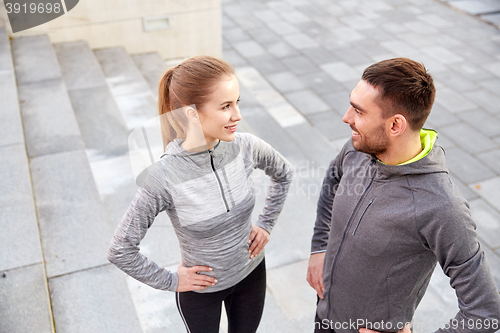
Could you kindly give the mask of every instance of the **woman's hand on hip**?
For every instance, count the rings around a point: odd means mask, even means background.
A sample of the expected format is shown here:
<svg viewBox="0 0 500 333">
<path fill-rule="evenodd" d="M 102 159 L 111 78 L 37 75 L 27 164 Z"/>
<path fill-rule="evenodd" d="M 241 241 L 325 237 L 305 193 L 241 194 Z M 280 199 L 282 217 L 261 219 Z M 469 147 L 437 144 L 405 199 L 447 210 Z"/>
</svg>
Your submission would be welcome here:
<svg viewBox="0 0 500 333">
<path fill-rule="evenodd" d="M 248 252 L 250 255 L 251 259 L 257 256 L 268 242 L 269 240 L 269 233 L 265 230 L 255 225 L 252 225 L 252 230 L 248 242 L 250 245 Z"/>
<path fill-rule="evenodd" d="M 178 286 L 176 290 L 177 292 L 181 292 L 197 290 L 202 290 L 209 286 L 213 286 L 217 281 L 215 278 L 202 273 L 212 271 L 212 267 L 204 266 L 184 267 L 183 262 L 181 261 L 177 271 L 178 279 Z"/>
</svg>

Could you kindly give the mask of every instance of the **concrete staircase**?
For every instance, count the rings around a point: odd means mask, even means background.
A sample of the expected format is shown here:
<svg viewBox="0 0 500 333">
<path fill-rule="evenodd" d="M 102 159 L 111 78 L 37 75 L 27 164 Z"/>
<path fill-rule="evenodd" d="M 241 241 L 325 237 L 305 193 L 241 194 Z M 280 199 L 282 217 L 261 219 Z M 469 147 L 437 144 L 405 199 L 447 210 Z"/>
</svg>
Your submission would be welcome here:
<svg viewBox="0 0 500 333">
<path fill-rule="evenodd" d="M 0 93 L 2 101 L 0 155 L 1 184 L 0 208 L 0 332 L 118 332 L 181 332 L 185 330 L 176 308 L 174 294 L 152 289 L 125 275 L 107 261 L 106 254 L 113 232 L 137 190 L 128 154 L 128 138 L 131 131 L 156 115 L 157 82 L 168 65 L 156 54 L 140 54 L 131 56 L 122 48 L 91 50 L 85 41 L 52 44 L 46 35 L 19 37 L 9 41 L 4 25 L 0 21 Z M 309 174 L 295 181 L 285 207 L 267 247 L 268 293 L 265 312 L 259 332 L 300 332 L 310 326 L 314 310 L 314 293 L 304 280 L 315 213 L 315 202 L 326 165 L 339 148 L 324 139 L 285 99 L 269 111 L 263 105 L 267 96 L 277 93 L 253 67 L 236 68 L 240 81 L 243 119 L 239 130 L 254 133 L 270 143 L 296 166 Z M 141 244 L 141 251 L 162 266 L 176 270 L 180 257 L 177 239 L 166 214 L 160 214 Z M 261 171 L 255 174 L 258 198 L 254 218 L 260 213 L 266 194 L 267 179 Z M 226 332 L 224 321 L 220 332 Z"/>
</svg>

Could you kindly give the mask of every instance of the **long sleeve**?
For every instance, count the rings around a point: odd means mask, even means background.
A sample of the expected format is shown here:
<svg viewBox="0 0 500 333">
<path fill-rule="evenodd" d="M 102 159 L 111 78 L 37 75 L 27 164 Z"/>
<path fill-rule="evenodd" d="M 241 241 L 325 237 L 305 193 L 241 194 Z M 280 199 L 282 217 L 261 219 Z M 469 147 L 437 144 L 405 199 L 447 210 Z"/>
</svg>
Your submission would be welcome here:
<svg viewBox="0 0 500 333">
<path fill-rule="evenodd" d="M 337 156 L 330 164 L 328 168 L 321 187 L 321 190 L 317 206 L 317 213 L 311 247 L 311 253 L 325 252 L 329 236 L 331 225 L 333 203 L 336 191 L 342 176 L 342 161 L 349 144 L 346 144 L 339 154 Z"/>
<path fill-rule="evenodd" d="M 166 191 L 163 182 L 154 177 L 148 175 L 143 185 L 138 190 L 132 202 L 124 215 L 115 232 L 108 253 L 108 260 L 130 276 L 154 288 L 163 290 L 176 291 L 178 283 L 177 274 L 169 271 L 159 266 L 139 252 L 139 246 L 141 241 L 145 236 L 147 231 L 151 226 L 156 216 L 170 206 L 165 194 Z"/>
<path fill-rule="evenodd" d="M 496 332 L 500 327 L 500 296 L 485 259 L 485 255 L 476 237 L 475 224 L 471 218 L 468 204 L 464 201 L 456 202 L 440 208 L 439 212 L 435 212 L 435 218 L 432 223 L 422 228 L 421 232 L 427 245 L 434 253 L 444 272 L 450 279 L 450 285 L 455 289 L 460 310 L 455 317 L 444 327 L 436 332 Z"/>
<path fill-rule="evenodd" d="M 277 218 L 282 210 L 292 179 L 294 171 L 292 165 L 278 152 L 267 143 L 253 135 L 247 134 L 251 141 L 252 152 L 252 156 L 254 164 L 254 168 L 258 168 L 264 171 L 266 175 L 270 177 L 271 182 L 265 202 L 265 206 L 262 214 L 260 214 L 256 225 L 262 228 L 270 233 L 275 224 Z"/>
</svg>

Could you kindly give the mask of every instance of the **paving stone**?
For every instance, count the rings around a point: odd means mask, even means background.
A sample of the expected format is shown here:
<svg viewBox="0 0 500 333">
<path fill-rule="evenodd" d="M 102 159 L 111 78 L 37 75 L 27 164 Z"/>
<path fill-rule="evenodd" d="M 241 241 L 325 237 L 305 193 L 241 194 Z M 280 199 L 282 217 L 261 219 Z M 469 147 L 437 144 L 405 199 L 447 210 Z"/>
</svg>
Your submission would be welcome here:
<svg viewBox="0 0 500 333">
<path fill-rule="evenodd" d="M 482 67 L 483 64 L 490 62 L 494 60 L 492 56 L 484 52 L 470 46 L 470 40 L 466 45 L 455 47 L 450 48 L 450 51 L 460 55 L 460 57 L 466 59 L 467 63 L 471 65 L 476 64 Z"/>
<path fill-rule="evenodd" d="M 411 21 L 404 23 L 404 26 L 409 29 L 409 30 L 417 33 L 426 34 L 432 34 L 439 33 L 438 29 L 423 22 L 414 20 L 416 21 Z"/>
<path fill-rule="evenodd" d="M 342 118 L 338 113 L 334 112 L 326 112 L 322 113 L 308 116 L 311 121 L 328 139 L 332 141 L 351 136 L 351 130 L 348 124 L 343 123 Z"/>
<path fill-rule="evenodd" d="M 432 125 L 431 127 L 435 126 L 436 127 L 440 127 L 444 125 L 449 125 L 460 121 L 460 118 L 452 113 L 448 112 L 445 108 L 440 105 L 436 103 L 435 103 L 432 108 L 431 112 L 427 120 Z"/>
<path fill-rule="evenodd" d="M 247 61 L 242 58 L 237 52 L 232 49 L 228 49 L 223 51 L 223 59 L 226 61 L 234 67 L 243 66 L 248 66 L 248 65 Z"/>
<path fill-rule="evenodd" d="M 467 150 L 472 153 L 477 153 L 499 147 L 495 142 L 491 140 L 480 131 L 465 123 L 457 123 L 452 125 L 440 128 L 440 131 L 446 135 L 455 142 L 461 147 Z"/>
<path fill-rule="evenodd" d="M 367 39 L 359 41 L 353 45 L 353 50 L 358 50 L 363 53 L 362 54 L 366 62 L 366 57 L 363 55 L 368 55 L 371 57 L 375 56 L 373 55 L 388 54 L 387 49 L 386 49 L 380 46 L 381 42 L 371 39 Z"/>
<path fill-rule="evenodd" d="M 238 27 L 231 27 L 233 28 L 224 29 L 223 31 L 223 35 L 227 40 L 233 44 L 244 41 L 247 41 L 251 39 L 251 38 L 245 31 Z"/>
<path fill-rule="evenodd" d="M 458 40 L 458 39 L 447 34 L 439 33 L 439 34 L 428 36 L 426 37 L 432 40 L 437 44 L 447 48 L 457 47 L 459 46 L 463 46 L 463 45 L 462 41 Z"/>
<path fill-rule="evenodd" d="M 12 57 L 12 53 L 10 44 L 10 40 L 7 32 L 3 20 L 0 20 L 0 71 L 11 71 L 14 69 Z"/>
<path fill-rule="evenodd" d="M 120 112 L 106 85 L 98 87 L 71 91 L 70 96 L 81 133 L 91 160 L 114 156 L 121 155 L 128 151 L 128 136 L 129 132 Z M 98 109 L 100 112 L 93 112 Z"/>
<path fill-rule="evenodd" d="M 349 65 L 355 66 L 361 64 L 367 63 L 371 63 L 371 59 L 364 55 L 364 53 L 352 48 L 338 48 L 340 49 L 333 50 L 332 53 L 333 53 L 342 61 L 348 64 Z"/>
<path fill-rule="evenodd" d="M 449 284 L 449 279 L 442 271 L 440 266 L 437 264 L 428 287 L 425 294 L 415 312 L 413 320 L 413 332 L 418 333 L 422 333 L 431 331 L 435 331 L 443 327 L 450 319 L 454 318 L 459 309 L 457 303 L 457 299 L 454 290 Z"/>
<path fill-rule="evenodd" d="M 494 62 L 483 65 L 484 69 L 485 68 L 498 77 L 500 77 L 500 62 L 496 61 Z"/>
<path fill-rule="evenodd" d="M 7 276 L 0 279 L 0 298 L 3 300 L 0 303 L 0 320 L 2 324 L 0 328 L 0 332 L 5 333 L 22 333 L 31 332 L 50 333 L 54 332 L 48 292 L 42 264 L 36 264 L 4 272 Z"/>
<path fill-rule="evenodd" d="M 292 10 L 285 11 L 283 12 L 278 10 L 280 16 L 282 17 L 288 22 L 292 24 L 303 23 L 310 22 L 311 20 L 308 16 L 301 12 L 297 10 L 291 9 Z"/>
<path fill-rule="evenodd" d="M 265 46 L 268 52 L 278 58 L 282 58 L 294 56 L 298 56 L 299 55 L 298 51 L 291 47 L 291 46 L 284 42 L 275 42 L 277 43 L 266 44 Z"/>
<path fill-rule="evenodd" d="M 267 55 L 251 58 L 249 59 L 250 63 L 260 72 L 265 75 L 272 73 L 283 71 L 287 69 L 283 64 L 272 56 L 265 54 Z"/>
<path fill-rule="evenodd" d="M 287 22 L 283 21 L 270 21 L 272 22 L 267 22 L 268 27 L 273 31 L 278 34 L 278 35 L 283 36 L 288 34 L 299 33 L 299 30 L 293 25 Z"/>
<path fill-rule="evenodd" d="M 30 84 L 19 85 L 18 90 L 26 143 L 29 157 L 44 155 L 62 151 L 67 151 L 84 148 L 79 127 L 74 115 L 70 100 L 64 85 L 61 79 Z"/>
<path fill-rule="evenodd" d="M 429 56 L 428 54 L 422 53 L 411 54 L 411 59 L 421 63 L 425 66 L 427 70 L 431 75 L 437 72 L 445 71 L 449 70 L 447 66 L 442 62 L 433 57 Z"/>
<path fill-rule="evenodd" d="M 484 80 L 478 81 L 478 84 L 485 88 L 496 95 L 496 96 L 500 96 L 500 79 L 494 78 L 495 79 Z"/>
<path fill-rule="evenodd" d="M 281 127 L 285 128 L 297 125 L 306 123 L 306 120 L 303 115 L 287 102 L 283 102 L 266 108 L 269 114 L 278 122 Z"/>
<path fill-rule="evenodd" d="M 470 184 L 469 187 L 480 196 L 493 207 L 498 208 L 498 204 L 500 201 L 500 177 L 497 177 L 482 181 L 478 181 L 474 184 Z"/>
<path fill-rule="evenodd" d="M 283 37 L 288 43 L 294 47 L 299 50 L 315 48 L 318 48 L 320 45 L 314 40 L 310 37 L 305 34 L 301 33 L 296 33 L 298 34 L 290 34 Z"/>
<path fill-rule="evenodd" d="M 354 30 L 347 27 L 341 27 L 334 29 L 333 33 L 339 40 L 352 43 L 353 42 L 364 39 L 366 37 L 365 36 L 358 32 Z"/>
<path fill-rule="evenodd" d="M 52 277 L 108 263 L 106 256 L 112 235 L 114 231 L 105 217 L 88 162 L 87 157 L 83 151 L 75 151 L 46 155 L 31 159 L 31 170 L 34 194 L 37 206 L 38 219 L 46 264 L 47 276 Z"/>
<path fill-rule="evenodd" d="M 438 28 L 452 27 L 456 25 L 454 23 L 443 18 L 439 15 L 434 13 L 430 14 L 425 14 L 417 16 L 417 19 L 427 24 L 437 28 Z"/>
<path fill-rule="evenodd" d="M 321 7 L 316 5 L 309 1 L 305 0 L 297 0 L 302 2 L 302 4 L 296 3 L 298 4 L 294 4 L 294 5 L 297 9 L 298 10 L 313 18 L 322 15 L 324 15 L 325 11 Z M 296 0 L 291 0 L 294 1 Z"/>
<path fill-rule="evenodd" d="M 284 94 L 291 102 L 302 114 L 306 115 L 318 113 L 326 111 L 329 109 L 328 105 L 324 102 L 313 92 L 309 90 L 301 90 L 303 91 L 291 92 Z"/>
<path fill-rule="evenodd" d="M 316 65 L 304 57 L 299 55 L 300 56 L 287 57 L 289 58 L 282 59 L 283 64 L 289 68 L 292 72 L 298 75 L 303 74 L 310 72 L 316 71 L 318 69 Z"/>
<path fill-rule="evenodd" d="M 247 30 L 248 34 L 252 36 L 255 40 L 262 44 L 265 44 L 273 42 L 279 42 L 281 41 L 281 37 L 276 34 L 268 28 L 263 26 L 258 28 L 252 29 Z"/>
<path fill-rule="evenodd" d="M 61 78 L 61 72 L 53 49 L 49 39 L 48 35 L 37 35 L 33 36 L 26 36 L 15 38 L 11 41 L 13 57 L 14 61 L 17 80 L 17 84 L 20 86 L 24 84 L 56 79 Z"/>
<path fill-rule="evenodd" d="M 329 106 L 333 108 L 338 114 L 343 116 L 350 106 L 349 92 L 347 90 L 343 91 L 326 94 L 322 94 L 321 97 L 327 102 Z"/>
<path fill-rule="evenodd" d="M 436 142 L 441 146 L 446 149 L 450 149 L 451 148 L 456 147 L 456 143 L 453 141 L 447 136 L 441 132 L 440 131 Z"/>
<path fill-rule="evenodd" d="M 484 241 L 492 248 L 500 246 L 500 213 L 494 209 L 489 205 L 482 199 L 476 199 L 469 201 L 472 218 L 475 222 L 477 226 L 477 233 L 480 238 Z M 478 194 L 482 190 L 475 189 Z"/>
<path fill-rule="evenodd" d="M 480 1 L 466 1 L 462 0 L 460 1 L 450 1 L 449 4 L 455 7 L 474 15 L 498 11 L 500 10 L 500 4 L 495 1 L 488 1 L 484 0 Z"/>
<path fill-rule="evenodd" d="M 306 87 L 301 80 L 297 76 L 287 71 L 285 72 L 281 72 L 272 74 L 267 76 L 268 80 L 280 91 L 284 93 L 292 91 L 305 89 Z"/>
<path fill-rule="evenodd" d="M 483 51 L 484 53 L 494 55 L 500 53 L 500 44 L 496 43 L 489 38 L 481 38 L 483 39 L 479 39 L 472 41 L 471 41 L 470 45 L 476 49 L 480 51 Z"/>
<path fill-rule="evenodd" d="M 459 179 L 454 176 L 450 174 L 450 177 L 455 185 L 456 185 L 466 200 L 471 200 L 477 198 L 477 194 L 471 191 L 465 183 Z"/>
<path fill-rule="evenodd" d="M 307 22 L 303 22 L 297 23 L 295 24 L 297 28 L 305 34 L 313 38 L 314 38 L 320 35 L 324 32 L 324 27 L 313 21 L 309 21 Z"/>
<path fill-rule="evenodd" d="M 287 159 L 296 159 L 298 160 L 302 158 L 302 153 L 297 148 L 294 140 L 289 135 L 265 109 L 261 107 L 249 107 L 241 111 L 241 112 L 246 121 L 254 130 L 256 135 L 265 141 L 269 143 Z"/>
<path fill-rule="evenodd" d="M 83 41 L 79 41 L 75 42 L 70 42 L 54 44 L 54 47 L 66 86 L 68 90 L 81 89 L 98 86 L 105 83 L 105 78 L 99 63 L 91 50 L 87 42 Z"/>
<path fill-rule="evenodd" d="M 272 10 L 268 9 L 263 9 L 265 10 L 259 10 L 254 12 L 254 16 L 261 21 L 266 23 L 269 22 L 273 22 L 281 20 L 281 17 Z"/>
<path fill-rule="evenodd" d="M 486 179 L 496 176 L 492 171 L 471 155 L 463 150 L 458 148 L 454 148 L 446 150 L 446 159 L 448 168 L 452 174 L 462 181 L 467 184 L 474 183 Z"/>
<path fill-rule="evenodd" d="M 294 135 L 298 142 L 298 146 L 302 148 L 302 151 L 306 152 L 306 156 L 317 165 L 321 167 L 327 168 L 330 162 L 337 153 L 333 146 L 329 144 L 326 138 L 319 134 L 319 131 L 304 122 L 304 123 L 288 127 L 286 129 L 290 135 Z M 319 189 L 315 192 L 319 195 Z M 309 245 L 309 241 L 305 242 Z"/>
<path fill-rule="evenodd" d="M 182 332 L 186 330 L 185 326 L 180 315 L 176 304 L 175 293 L 171 292 L 154 289 L 126 275 L 125 278 L 138 319 L 142 329 L 140 332 L 148 333 L 175 332 Z M 176 271 L 178 264 L 166 268 L 173 271 Z"/>
<path fill-rule="evenodd" d="M 243 6 L 238 3 L 234 2 L 233 3 L 229 3 L 224 5 L 222 8 L 223 12 L 227 15 L 235 18 L 240 19 L 247 16 L 247 12 L 245 11 Z"/>
<path fill-rule="evenodd" d="M 272 9 L 276 12 L 282 12 L 280 13 L 287 12 L 293 12 L 293 7 L 283 1 L 274 0 L 266 3 L 267 6 Z"/>
<path fill-rule="evenodd" d="M 313 49 L 308 49 L 302 50 L 302 52 L 307 58 L 311 60 L 317 65 L 321 65 L 340 60 L 330 52 L 327 51 L 322 48 L 315 48 Z"/>
<path fill-rule="evenodd" d="M 450 71 L 445 71 L 441 72 L 433 73 L 433 77 L 447 85 L 448 87 L 453 89 L 458 92 L 468 91 L 469 90 L 477 89 L 480 87 L 470 79 L 454 72 Z"/>
<path fill-rule="evenodd" d="M 273 269 L 268 271 L 268 287 L 283 311 L 290 318 L 294 318 L 299 321 L 301 317 L 306 317 L 313 318 L 316 310 L 316 292 L 308 284 L 306 280 L 306 276 L 308 264 L 308 260 L 303 260 L 296 263 Z"/>
<path fill-rule="evenodd" d="M 487 72 L 479 66 L 470 62 L 464 62 L 466 63 L 456 64 L 450 69 L 474 81 L 488 79 L 492 78 L 492 74 Z"/>
<path fill-rule="evenodd" d="M 487 14 L 481 15 L 481 18 L 486 21 L 495 24 L 496 26 L 500 26 L 500 14 L 498 13 L 494 13 L 496 14 Z"/>
<path fill-rule="evenodd" d="M 417 52 L 415 48 L 404 42 L 396 40 L 392 40 L 394 41 L 386 41 L 379 44 L 388 51 L 393 52 L 398 55 L 401 56 L 409 56 Z"/>
<path fill-rule="evenodd" d="M 236 23 L 227 15 L 226 14 L 222 14 L 221 18 L 223 31 L 224 33 L 225 29 L 230 28 L 236 27 Z"/>
<path fill-rule="evenodd" d="M 491 137 L 500 135 L 500 120 L 493 115 L 485 111 L 481 110 L 476 110 L 464 112 L 459 114 L 459 116 L 473 126 L 479 131 L 485 135 Z"/>
<path fill-rule="evenodd" d="M 251 14 L 249 14 L 243 17 L 239 18 L 238 18 L 237 22 L 239 26 L 246 30 L 247 34 L 248 33 L 248 29 L 254 29 L 261 28 L 265 27 L 265 24 L 260 21 L 255 19 Z M 254 10 L 251 10 L 247 13 L 250 13 Z"/>
<path fill-rule="evenodd" d="M 321 66 L 322 69 L 336 80 L 340 82 L 345 82 L 355 80 L 359 80 L 361 77 L 361 73 L 358 73 L 353 67 L 349 65 L 344 62 L 334 62 L 332 63 L 325 64 Z"/>
<path fill-rule="evenodd" d="M 298 322 L 292 318 L 293 319 L 288 318 L 283 312 L 283 311 L 276 301 L 274 295 L 267 290 L 266 295 L 264 309 L 260 325 L 258 331 L 260 333 L 298 333 L 306 331 L 307 327 L 311 332 L 313 323 L 310 319 L 308 323 Z"/>
<path fill-rule="evenodd" d="M 107 265 L 97 268 L 53 278 L 49 280 L 55 324 L 58 332 L 132 332 L 141 332 L 141 328 L 122 272 L 112 265 Z"/>
<path fill-rule="evenodd" d="M 451 89 L 442 89 L 436 91 L 436 97 L 435 101 L 443 107 L 448 111 L 452 113 L 456 113 L 478 108 L 477 105 Z"/>
<path fill-rule="evenodd" d="M 337 91 L 344 91 L 343 86 L 338 82 L 334 80 L 328 75 L 322 71 L 318 71 L 300 76 L 300 79 L 304 84 L 308 88 L 313 90 L 320 95 Z"/>
<path fill-rule="evenodd" d="M 457 54 L 441 46 L 435 46 L 433 47 L 423 48 L 423 52 L 434 58 L 439 61 L 445 60 L 447 64 L 452 64 L 456 63 L 463 62 L 465 59 Z"/>
<path fill-rule="evenodd" d="M 347 16 L 341 17 L 339 20 L 344 24 L 342 25 L 347 26 L 355 30 L 362 30 L 371 29 L 375 28 L 375 25 L 369 20 L 366 17 L 361 15 L 352 14 Z"/>
<path fill-rule="evenodd" d="M 500 173 L 500 149 L 495 149 L 497 150 L 492 150 L 487 152 L 481 153 L 476 155 L 478 158 L 492 169 L 496 171 L 499 175 Z M 500 146 L 500 141 L 499 144 Z"/>
<path fill-rule="evenodd" d="M 394 22 L 389 22 L 387 23 L 383 23 L 381 27 L 386 31 L 395 34 L 407 32 L 410 30 L 402 24 Z"/>
<path fill-rule="evenodd" d="M 16 83 L 14 75 L 12 70 L 0 72 L 0 99 L 2 102 L 2 112 L 0 112 L 0 129 L 2 136 L 0 143 L 0 146 L 18 143 L 24 143 L 24 139 L 23 126 L 21 120 L 21 115 L 19 107 L 19 102 L 17 94 Z"/>
</svg>

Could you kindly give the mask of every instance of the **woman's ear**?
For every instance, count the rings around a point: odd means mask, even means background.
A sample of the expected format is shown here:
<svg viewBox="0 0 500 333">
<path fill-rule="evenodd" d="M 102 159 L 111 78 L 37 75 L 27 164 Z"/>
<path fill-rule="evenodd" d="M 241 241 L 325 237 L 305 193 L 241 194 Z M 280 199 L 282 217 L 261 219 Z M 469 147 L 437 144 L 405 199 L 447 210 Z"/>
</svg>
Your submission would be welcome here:
<svg viewBox="0 0 500 333">
<path fill-rule="evenodd" d="M 198 115 L 197 110 L 190 106 L 191 107 L 187 107 L 185 112 L 188 119 L 193 122 L 198 122 L 200 121 Z"/>
</svg>

